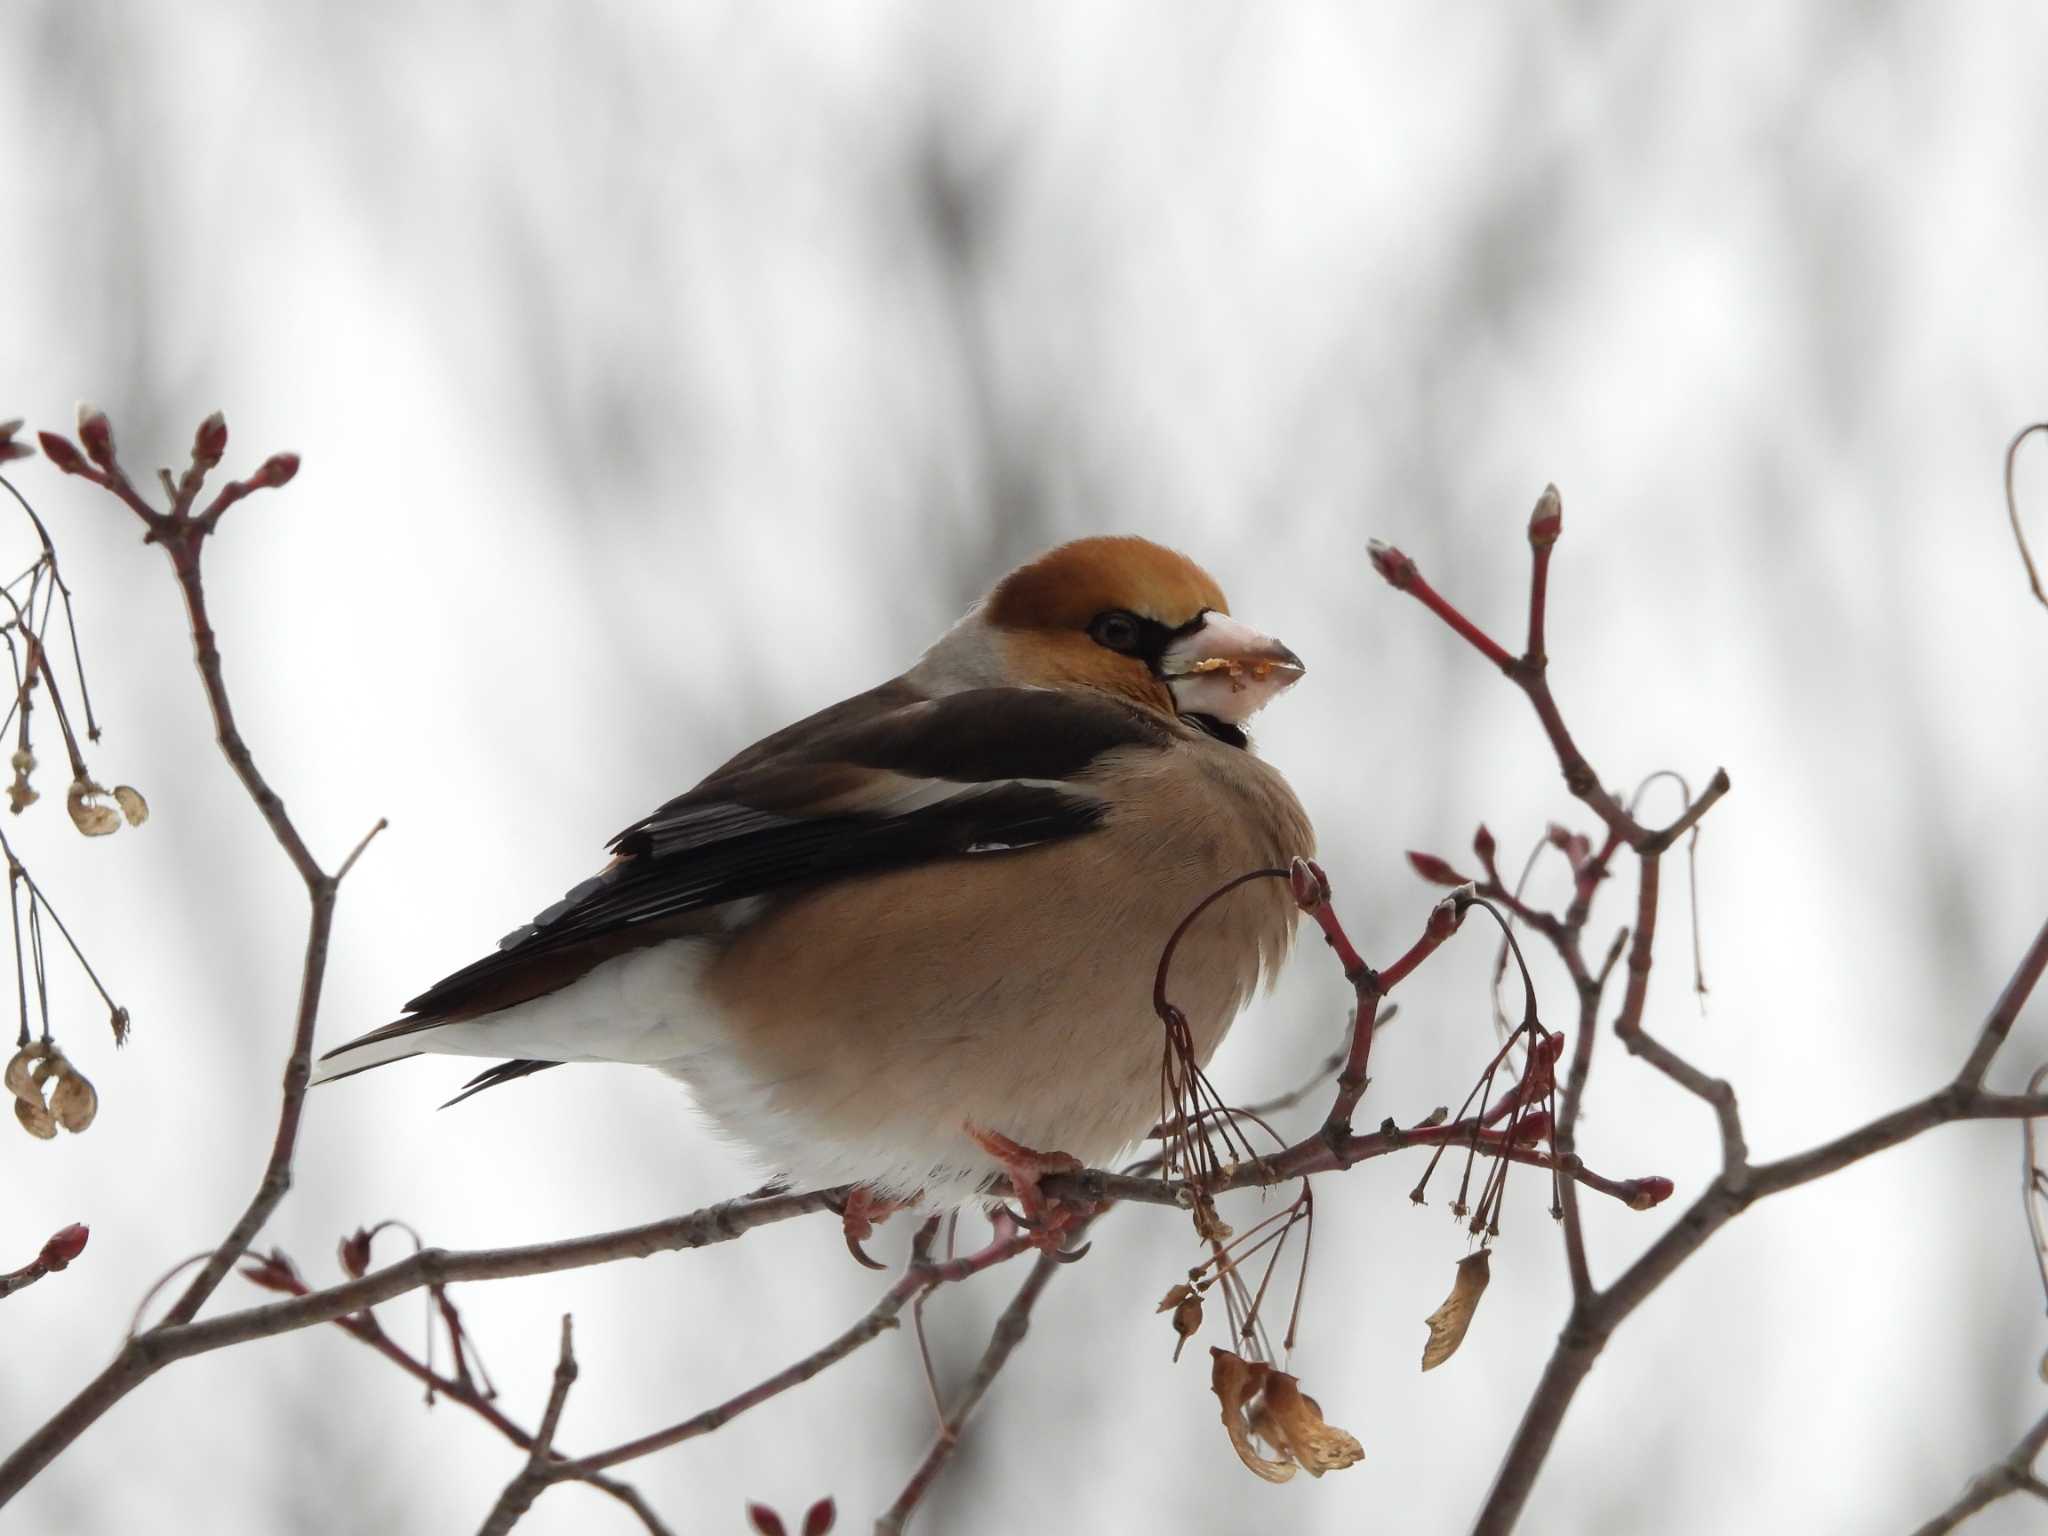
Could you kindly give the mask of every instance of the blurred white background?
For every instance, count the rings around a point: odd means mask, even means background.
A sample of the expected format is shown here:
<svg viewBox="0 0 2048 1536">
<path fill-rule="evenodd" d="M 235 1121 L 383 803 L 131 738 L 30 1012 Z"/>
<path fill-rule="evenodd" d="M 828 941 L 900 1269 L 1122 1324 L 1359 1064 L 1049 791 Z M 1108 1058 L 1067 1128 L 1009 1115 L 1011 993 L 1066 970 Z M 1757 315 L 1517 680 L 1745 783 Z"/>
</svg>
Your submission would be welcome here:
<svg viewBox="0 0 2048 1536">
<path fill-rule="evenodd" d="M 1581 824 L 1522 700 L 1365 566 L 1365 538 L 1387 536 L 1505 639 L 1521 625 L 1526 511 L 1547 479 L 1566 499 L 1550 626 L 1554 682 L 1585 748 L 1612 781 L 1727 764 L 1735 783 L 1700 852 L 1709 1008 L 1689 995 L 1682 901 L 1668 905 L 1651 1026 L 1739 1088 L 1758 1155 L 1793 1151 L 1945 1078 L 2042 914 L 2048 617 L 2026 596 L 1999 500 L 2004 443 L 2048 407 L 2048 18 L 2037 6 L 652 5 L 142 4 L 14 0 L 0 16 L 0 413 L 65 428 L 77 397 L 106 406 L 131 464 L 177 462 L 207 409 L 227 410 L 233 469 L 286 446 L 306 456 L 298 484 L 233 512 L 211 562 L 215 612 L 244 729 L 318 850 L 334 859 L 381 813 L 393 823 L 345 889 L 322 1044 L 354 1035 L 596 867 L 604 838 L 765 730 L 897 671 L 998 573 L 1060 537 L 1133 530 L 1185 547 L 1312 666 L 1261 734 L 1315 816 L 1353 933 L 1377 956 L 1407 944 L 1431 898 L 1400 858 L 1411 845 L 1460 859 L 1481 818 L 1517 851 L 1555 817 Z M 93 765 L 151 796 L 151 824 L 87 846 L 50 798 L 8 830 L 136 1017 L 122 1054 L 71 974 L 60 1037 L 101 1089 L 100 1123 L 52 1145 L 1 1135 L 7 1266 L 72 1219 L 94 1229 L 82 1262 L 0 1307 L 0 1438 L 12 1445 L 107 1358 L 148 1280 L 226 1228 L 268 1147 L 303 929 L 299 887 L 212 748 L 172 582 L 120 509 L 35 462 L 15 468 L 61 540 L 108 734 Z M 1523 1528 L 1534 1533 L 1909 1529 L 2041 1413 L 2042 1303 L 2020 1226 L 2011 1128 L 1952 1128 L 1743 1217 L 1626 1325 L 1574 1407 Z M 1472 1517 L 1564 1311 L 1565 1274 L 1537 1178 L 1517 1181 L 1487 1303 L 1457 1360 L 1420 1377 L 1422 1329 L 1465 1245 L 1398 1158 L 1325 1182 L 1300 1373 L 1368 1458 L 1345 1474 L 1268 1488 L 1229 1454 L 1198 1348 L 1176 1368 L 1153 1304 L 1194 1252 L 1184 1222 L 1128 1212 L 1056 1284 L 919 1525 L 924 1532 L 1458 1530 Z M 23 1532 L 471 1530 L 518 1459 L 494 1433 L 331 1328 L 181 1364 L 127 1399 L 7 1512 Z M 318 1092 L 276 1240 L 319 1278 L 343 1232 L 394 1215 L 448 1246 L 540 1240 L 678 1213 L 759 1182 L 665 1078 L 621 1068 L 556 1071 L 439 1114 L 461 1062 L 399 1066 Z M 574 1310 L 583 1369 L 560 1443 L 587 1450 L 707 1407 L 839 1331 L 879 1289 L 816 1219 L 708 1250 L 459 1294 L 514 1416 L 538 1416 L 562 1311 Z M 722 1431 L 629 1469 L 679 1530 L 739 1531 L 746 1497 L 794 1511 L 830 1491 L 856 1531 L 893 1495 L 931 1430 L 907 1333 Z M 1467 937 L 1418 978 L 1376 1056 L 1370 1119 L 1456 1102 L 1489 1049 L 1486 941 Z M 1606 1049 L 1582 1132 L 1596 1166 L 1699 1186 L 1717 1155 L 1705 1113 Z M 1346 988 L 1315 946 L 1230 1041 L 1216 1075 L 1240 1101 L 1290 1084 L 1337 1040 Z M 1018 1277 L 1003 1273 L 931 1307 L 942 1377 L 961 1379 Z M 1593 1202 L 1595 1270 L 1609 1277 L 1667 1221 Z M 522 1530 L 628 1530 L 609 1501 L 575 1487 L 548 1494 Z M 2013 1087 L 2045 1049 L 2037 1000 L 1995 1078 Z M 2040 1529 L 2041 1508 L 2008 1501 L 1975 1529 Z"/>
</svg>

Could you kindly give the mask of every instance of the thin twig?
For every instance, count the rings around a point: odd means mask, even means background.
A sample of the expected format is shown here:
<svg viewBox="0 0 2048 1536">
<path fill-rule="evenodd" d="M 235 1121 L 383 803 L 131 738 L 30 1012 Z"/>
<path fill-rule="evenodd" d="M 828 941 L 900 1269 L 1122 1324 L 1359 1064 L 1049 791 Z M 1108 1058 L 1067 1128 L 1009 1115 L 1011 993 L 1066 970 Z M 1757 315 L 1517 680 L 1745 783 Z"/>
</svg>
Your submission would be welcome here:
<svg viewBox="0 0 2048 1536">
<path fill-rule="evenodd" d="M 1016 1294 L 997 1321 L 979 1363 L 948 1409 L 929 1449 L 894 1502 L 875 1522 L 875 1536 L 898 1536 L 951 1457 L 967 1421 L 1028 1331 L 1031 1311 L 1050 1280 L 1064 1266 L 1053 1254 L 1041 1254 Z"/>
<path fill-rule="evenodd" d="M 549 1396 L 539 1426 L 532 1438 L 526 1465 L 506 1486 L 480 1528 L 478 1536 L 505 1536 L 531 1507 L 534 1501 L 552 1482 L 546 1470 L 568 1394 L 579 1372 L 573 1350 L 571 1316 L 563 1315 L 558 1360 Z"/>
</svg>

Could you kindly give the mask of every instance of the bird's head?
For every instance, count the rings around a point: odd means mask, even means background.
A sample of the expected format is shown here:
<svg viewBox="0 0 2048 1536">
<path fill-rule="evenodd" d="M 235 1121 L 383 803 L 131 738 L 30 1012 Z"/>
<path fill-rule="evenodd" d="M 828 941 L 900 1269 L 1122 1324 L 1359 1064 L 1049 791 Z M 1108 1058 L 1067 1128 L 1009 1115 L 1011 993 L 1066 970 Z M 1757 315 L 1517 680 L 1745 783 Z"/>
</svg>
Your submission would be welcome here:
<svg viewBox="0 0 2048 1536">
<path fill-rule="evenodd" d="M 1215 735 L 1242 743 L 1241 724 L 1304 674 L 1303 662 L 1281 642 L 1231 617 L 1224 594 L 1211 577 L 1184 555 L 1137 537 L 1092 537 L 1061 545 L 1002 579 L 977 611 L 1010 682 L 1047 687 L 1088 687 L 1111 693 L 1165 714 L 1188 719 Z"/>
</svg>

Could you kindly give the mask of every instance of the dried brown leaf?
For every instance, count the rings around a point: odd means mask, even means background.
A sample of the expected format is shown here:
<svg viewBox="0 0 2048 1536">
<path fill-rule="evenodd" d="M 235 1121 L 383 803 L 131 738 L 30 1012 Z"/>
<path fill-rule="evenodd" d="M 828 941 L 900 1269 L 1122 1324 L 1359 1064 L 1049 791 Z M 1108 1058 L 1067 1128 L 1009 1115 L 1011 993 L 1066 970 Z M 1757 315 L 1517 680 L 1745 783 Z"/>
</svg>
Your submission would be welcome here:
<svg viewBox="0 0 2048 1536">
<path fill-rule="evenodd" d="M 1460 1260 L 1452 1289 L 1443 1304 L 1425 1320 L 1430 1332 L 1422 1357 L 1421 1370 L 1429 1371 L 1449 1359 L 1460 1346 L 1468 1330 L 1480 1299 L 1490 1279 L 1490 1250 L 1484 1248 Z"/>
<path fill-rule="evenodd" d="M 147 802 L 140 792 L 128 785 L 117 785 L 111 792 L 112 797 L 130 826 L 140 826 L 148 819 L 149 809 Z"/>
</svg>

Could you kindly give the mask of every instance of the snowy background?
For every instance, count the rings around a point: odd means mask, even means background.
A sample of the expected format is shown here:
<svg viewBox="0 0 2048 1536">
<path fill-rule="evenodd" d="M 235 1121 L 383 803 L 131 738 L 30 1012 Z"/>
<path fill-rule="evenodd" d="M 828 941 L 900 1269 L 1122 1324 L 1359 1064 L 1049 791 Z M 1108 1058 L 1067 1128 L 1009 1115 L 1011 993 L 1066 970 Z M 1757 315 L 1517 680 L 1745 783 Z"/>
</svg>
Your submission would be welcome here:
<svg viewBox="0 0 2048 1536">
<path fill-rule="evenodd" d="M 1709 1008 L 1690 996 L 1682 901 L 1668 904 L 1650 1025 L 1739 1090 L 1759 1157 L 1821 1140 L 1944 1079 L 2044 911 L 2048 629 L 2013 560 L 1998 485 L 2005 441 L 2048 408 L 2048 16 L 2035 6 L 655 5 L 139 4 L 14 0 L 0 14 L 0 411 L 61 428 L 81 396 L 108 408 L 131 464 L 178 462 L 200 415 L 224 407 L 238 467 L 277 447 L 305 454 L 297 485 L 234 512 L 211 562 L 215 614 L 244 728 L 317 850 L 332 861 L 380 814 L 393 822 L 344 891 L 322 1044 L 357 1034 L 595 867 L 605 837 L 766 730 L 897 671 L 997 574 L 1064 536 L 1134 530 L 1187 549 L 1312 668 L 1261 733 L 1314 816 L 1354 934 L 1379 956 L 1406 945 L 1431 897 L 1401 862 L 1410 845 L 1460 858 L 1481 818 L 1518 851 L 1554 817 L 1580 823 L 1523 701 L 1364 564 L 1376 533 L 1510 640 L 1521 622 L 1525 514 L 1547 479 L 1566 499 L 1550 626 L 1554 683 L 1583 744 L 1611 781 L 1726 764 L 1735 782 L 1700 851 Z M 2041 1295 L 2024 1250 L 2011 1128 L 1954 1127 L 1744 1216 L 1624 1327 L 1574 1407 L 1522 1528 L 1538 1533 L 1908 1529 L 2043 1411 Z M 151 796 L 151 824 L 87 846 L 50 798 L 8 830 L 136 1016 L 119 1056 L 81 988 L 59 1034 L 102 1092 L 99 1125 L 51 1145 L 0 1135 L 7 1266 L 72 1219 L 94 1228 L 82 1262 L 0 1307 L 0 1440 L 18 1441 L 107 1357 L 147 1281 L 226 1228 L 268 1147 L 303 926 L 298 884 L 212 749 L 172 583 L 120 509 L 35 463 L 17 468 L 61 541 L 109 734 L 93 764 Z M 1517 1181 L 1486 1307 L 1452 1365 L 1418 1376 L 1423 1327 L 1465 1246 L 1399 1158 L 1325 1184 L 1299 1372 L 1368 1458 L 1342 1475 L 1265 1487 L 1228 1452 L 1198 1350 L 1176 1368 L 1153 1303 L 1193 1252 L 1182 1222 L 1128 1212 L 1056 1284 L 919 1525 L 924 1532 L 1458 1530 L 1472 1517 L 1564 1311 L 1565 1273 L 1537 1179 Z M 330 1328 L 175 1366 L 94 1427 L 7 1513 L 22 1532 L 471 1530 L 519 1459 L 493 1432 Z M 621 1068 L 558 1071 L 437 1114 L 463 1064 L 413 1063 L 318 1092 L 276 1240 L 321 1278 L 344 1231 L 392 1215 L 453 1247 L 560 1237 L 692 1209 L 759 1181 L 664 1078 Z M 815 1218 L 715 1249 L 460 1293 L 512 1414 L 538 1417 L 562 1311 L 575 1312 L 583 1371 L 559 1439 L 589 1450 L 712 1405 L 839 1331 L 879 1290 Z M 907 1332 L 721 1432 L 628 1469 L 679 1530 L 738 1531 L 746 1497 L 794 1511 L 828 1491 L 860 1531 L 921 1455 L 931 1424 Z M 1416 979 L 1376 1057 L 1371 1117 L 1456 1102 L 1488 1050 L 1484 941 L 1461 942 Z M 1717 1158 L 1706 1113 L 1608 1050 L 1582 1128 L 1590 1161 L 1698 1188 Z M 1225 1048 L 1217 1076 L 1240 1101 L 1292 1084 L 1338 1037 L 1346 988 L 1312 948 Z M 943 1294 L 931 1308 L 942 1378 L 967 1372 L 1016 1272 Z M 1595 1274 L 1611 1277 L 1666 1221 L 1592 1202 Z M 629 1530 L 609 1501 L 574 1487 L 543 1498 L 524 1531 Z M 1994 1080 L 2013 1087 L 2047 1048 L 2037 1000 Z M 2036 1529 L 2040 1510 L 2009 1502 L 1976 1529 Z M 417 1304 L 382 1313 L 416 1341 Z"/>
</svg>

